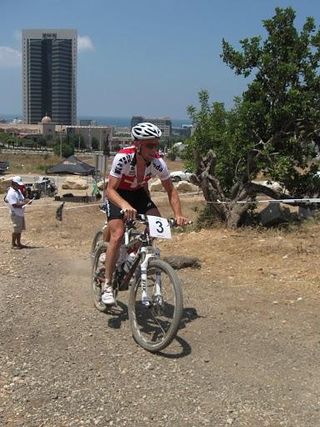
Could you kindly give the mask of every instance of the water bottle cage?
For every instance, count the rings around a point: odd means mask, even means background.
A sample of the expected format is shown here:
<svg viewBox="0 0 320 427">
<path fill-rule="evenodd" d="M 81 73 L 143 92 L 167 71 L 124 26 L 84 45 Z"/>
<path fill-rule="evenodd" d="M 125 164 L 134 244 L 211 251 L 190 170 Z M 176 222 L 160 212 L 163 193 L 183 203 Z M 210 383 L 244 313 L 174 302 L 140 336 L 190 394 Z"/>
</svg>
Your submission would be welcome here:
<svg viewBox="0 0 320 427">
<path fill-rule="evenodd" d="M 116 269 L 115 275 L 115 279 L 113 282 L 113 287 L 118 289 L 119 291 L 128 290 L 129 285 L 129 281 L 127 278 L 127 276 L 131 270 L 136 260 L 135 256 L 132 258 L 128 258 L 130 256 L 129 254 L 126 260 Z"/>
<path fill-rule="evenodd" d="M 119 265 L 114 273 L 112 284 L 114 289 L 122 290 L 122 281 L 125 274 L 124 270 L 123 269 L 123 264 Z"/>
</svg>

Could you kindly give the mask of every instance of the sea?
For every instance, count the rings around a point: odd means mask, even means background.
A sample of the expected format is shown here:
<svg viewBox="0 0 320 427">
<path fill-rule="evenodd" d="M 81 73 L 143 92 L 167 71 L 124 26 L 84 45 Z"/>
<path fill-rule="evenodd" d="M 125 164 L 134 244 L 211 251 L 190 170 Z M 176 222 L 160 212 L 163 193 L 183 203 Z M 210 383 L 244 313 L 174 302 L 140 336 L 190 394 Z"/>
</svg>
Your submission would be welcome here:
<svg viewBox="0 0 320 427">
<path fill-rule="evenodd" d="M 101 116 L 86 116 L 78 116 L 78 121 L 83 120 L 90 120 L 94 121 L 98 125 L 104 126 L 123 127 L 130 127 L 131 117 L 123 117 Z M 22 120 L 22 116 L 18 114 L 0 114 L 0 120 L 5 120 L 10 122 L 14 120 Z M 191 121 L 188 119 L 171 119 L 173 127 L 182 127 L 182 125 L 190 125 Z"/>
</svg>

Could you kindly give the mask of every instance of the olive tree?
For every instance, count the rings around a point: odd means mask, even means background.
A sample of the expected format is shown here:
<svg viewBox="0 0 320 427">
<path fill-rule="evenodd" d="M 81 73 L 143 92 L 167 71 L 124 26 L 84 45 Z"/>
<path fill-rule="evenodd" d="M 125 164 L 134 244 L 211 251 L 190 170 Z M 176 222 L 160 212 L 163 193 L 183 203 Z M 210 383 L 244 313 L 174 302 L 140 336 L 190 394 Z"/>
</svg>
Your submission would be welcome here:
<svg viewBox="0 0 320 427">
<path fill-rule="evenodd" d="M 319 71 L 320 49 L 320 33 L 311 17 L 307 18 L 300 32 L 294 27 L 295 13 L 292 8 L 276 8 L 274 17 L 262 22 L 267 34 L 264 40 L 259 36 L 240 40 L 241 49 L 237 50 L 226 41 L 222 41 L 222 59 L 238 75 L 252 78 L 241 97 L 236 98 L 234 106 L 230 111 L 226 111 L 223 104 L 217 103 L 210 105 L 208 92 L 204 91 L 199 92 L 200 108 L 188 107 L 188 112 L 196 127 L 188 147 L 189 161 L 194 163 L 195 174 L 194 181 L 203 189 L 209 210 L 231 227 L 239 225 L 248 209 L 254 205 L 257 195 L 263 193 L 275 198 L 299 197 L 318 194 L 318 185 L 314 185 L 314 173 L 317 167 L 313 160 L 319 139 L 320 107 L 320 82 Z M 288 195 L 253 182 L 259 173 L 279 182 L 290 194 Z"/>
</svg>

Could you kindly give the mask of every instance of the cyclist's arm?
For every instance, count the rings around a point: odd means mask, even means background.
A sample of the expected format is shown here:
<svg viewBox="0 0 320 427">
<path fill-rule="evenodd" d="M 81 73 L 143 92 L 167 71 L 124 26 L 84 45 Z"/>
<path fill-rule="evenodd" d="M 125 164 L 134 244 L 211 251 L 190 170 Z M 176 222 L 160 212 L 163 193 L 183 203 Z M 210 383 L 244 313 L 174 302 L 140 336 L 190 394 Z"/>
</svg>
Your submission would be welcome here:
<svg viewBox="0 0 320 427">
<path fill-rule="evenodd" d="M 183 225 L 188 223 L 188 219 L 187 218 L 183 216 L 181 206 L 179 195 L 170 178 L 162 181 L 162 184 L 166 191 L 168 195 L 169 202 L 171 206 L 174 213 L 174 216 L 176 220 L 178 225 Z"/>
</svg>

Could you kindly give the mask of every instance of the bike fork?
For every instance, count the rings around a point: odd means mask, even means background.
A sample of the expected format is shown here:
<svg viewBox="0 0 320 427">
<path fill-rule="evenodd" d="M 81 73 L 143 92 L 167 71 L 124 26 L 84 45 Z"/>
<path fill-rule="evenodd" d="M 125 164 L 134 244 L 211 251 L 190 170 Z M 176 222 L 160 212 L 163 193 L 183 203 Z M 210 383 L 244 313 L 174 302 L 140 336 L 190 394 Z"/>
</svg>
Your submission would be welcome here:
<svg viewBox="0 0 320 427">
<path fill-rule="evenodd" d="M 150 258 L 151 259 L 160 256 L 160 252 L 157 248 L 156 251 L 152 250 L 152 252 L 148 252 L 148 251 L 147 247 L 145 251 L 145 257 L 141 264 L 141 277 L 142 299 L 142 303 L 147 306 L 150 306 L 152 302 L 151 303 L 150 295 L 148 295 L 147 286 L 147 270 Z M 161 275 L 157 272 L 156 271 L 156 276 L 155 291 L 154 296 L 157 297 L 161 296 Z"/>
<path fill-rule="evenodd" d="M 161 297 L 162 294 L 161 289 L 162 291 L 161 282 L 161 273 L 157 270 L 156 269 L 155 282 L 155 297 Z M 155 249 L 155 254 L 157 258 L 160 258 L 160 249 L 158 248 Z"/>
</svg>

